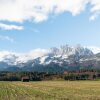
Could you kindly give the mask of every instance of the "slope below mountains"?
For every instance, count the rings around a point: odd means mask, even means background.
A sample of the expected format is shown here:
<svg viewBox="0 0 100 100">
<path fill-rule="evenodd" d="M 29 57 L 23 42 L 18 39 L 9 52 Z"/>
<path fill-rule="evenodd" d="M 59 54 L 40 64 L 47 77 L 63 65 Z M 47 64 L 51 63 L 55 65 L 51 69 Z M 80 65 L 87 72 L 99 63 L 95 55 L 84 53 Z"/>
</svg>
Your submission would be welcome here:
<svg viewBox="0 0 100 100">
<path fill-rule="evenodd" d="M 42 49 L 38 49 L 30 52 L 31 53 L 24 54 L 20 54 L 8 52 L 1 52 L 0 55 L 0 70 L 7 71 L 37 71 L 41 72 L 45 71 L 52 72 L 62 72 L 66 70 L 71 70 L 88 69 L 92 69 L 92 68 L 96 69 L 100 69 L 100 54 L 94 54 L 90 49 L 83 47 L 82 47 L 78 45 L 74 47 L 68 46 L 69 45 L 65 45 L 58 48 L 54 48 L 56 47 L 46 50 Z"/>
</svg>

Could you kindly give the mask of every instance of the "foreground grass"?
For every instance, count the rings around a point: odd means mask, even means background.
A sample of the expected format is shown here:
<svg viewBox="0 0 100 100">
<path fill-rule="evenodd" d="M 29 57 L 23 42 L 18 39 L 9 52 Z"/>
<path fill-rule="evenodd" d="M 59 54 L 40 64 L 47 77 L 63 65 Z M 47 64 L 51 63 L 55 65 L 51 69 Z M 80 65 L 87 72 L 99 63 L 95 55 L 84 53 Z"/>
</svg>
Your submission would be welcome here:
<svg viewBox="0 0 100 100">
<path fill-rule="evenodd" d="M 0 82 L 0 100 L 23 100 L 21 99 L 28 100 L 100 100 L 100 81 L 43 81 L 41 82 L 26 82 L 28 83 L 20 82 Z"/>
</svg>

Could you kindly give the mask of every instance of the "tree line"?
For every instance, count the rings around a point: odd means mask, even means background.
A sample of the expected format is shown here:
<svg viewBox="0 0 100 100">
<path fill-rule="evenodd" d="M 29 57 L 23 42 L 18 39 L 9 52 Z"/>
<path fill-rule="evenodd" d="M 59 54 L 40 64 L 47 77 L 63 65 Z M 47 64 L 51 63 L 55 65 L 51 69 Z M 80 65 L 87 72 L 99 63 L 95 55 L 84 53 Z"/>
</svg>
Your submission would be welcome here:
<svg viewBox="0 0 100 100">
<path fill-rule="evenodd" d="M 54 73 L 44 72 L 6 72 L 4 71 L 0 72 L 0 81 L 21 81 L 22 78 L 26 76 L 29 77 L 30 82 L 31 81 L 35 81 L 50 80 L 93 80 L 100 79 L 100 71 L 98 70 L 80 70 L 78 71 L 64 71 L 63 73 L 59 73 L 55 72 L 57 73 L 52 72 Z"/>
</svg>

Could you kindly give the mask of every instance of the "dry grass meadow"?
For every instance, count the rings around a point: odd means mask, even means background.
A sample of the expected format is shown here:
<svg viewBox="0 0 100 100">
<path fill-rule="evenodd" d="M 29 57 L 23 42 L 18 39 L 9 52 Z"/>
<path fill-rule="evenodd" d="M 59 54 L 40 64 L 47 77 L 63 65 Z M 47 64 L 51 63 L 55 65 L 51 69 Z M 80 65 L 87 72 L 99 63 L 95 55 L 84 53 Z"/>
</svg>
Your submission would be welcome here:
<svg viewBox="0 0 100 100">
<path fill-rule="evenodd" d="M 0 100 L 100 100 L 100 81 L 42 81 L 40 82 L 0 82 Z"/>
</svg>

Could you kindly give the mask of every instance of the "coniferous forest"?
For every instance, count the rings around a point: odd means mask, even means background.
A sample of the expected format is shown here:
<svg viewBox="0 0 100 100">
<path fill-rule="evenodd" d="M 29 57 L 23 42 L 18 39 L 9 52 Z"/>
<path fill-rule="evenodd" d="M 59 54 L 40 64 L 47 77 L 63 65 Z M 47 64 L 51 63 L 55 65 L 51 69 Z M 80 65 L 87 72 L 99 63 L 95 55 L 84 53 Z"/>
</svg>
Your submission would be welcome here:
<svg viewBox="0 0 100 100">
<path fill-rule="evenodd" d="M 4 71 L 0 72 L 0 81 L 20 81 L 23 79 L 21 78 L 28 77 L 29 81 L 38 81 L 53 80 L 70 80 L 70 81 L 74 80 L 72 81 L 77 80 L 96 80 L 100 79 L 100 71 L 98 70 L 81 70 L 77 71 L 65 71 L 62 73 L 57 73 L 43 72 L 6 72 Z"/>
</svg>

